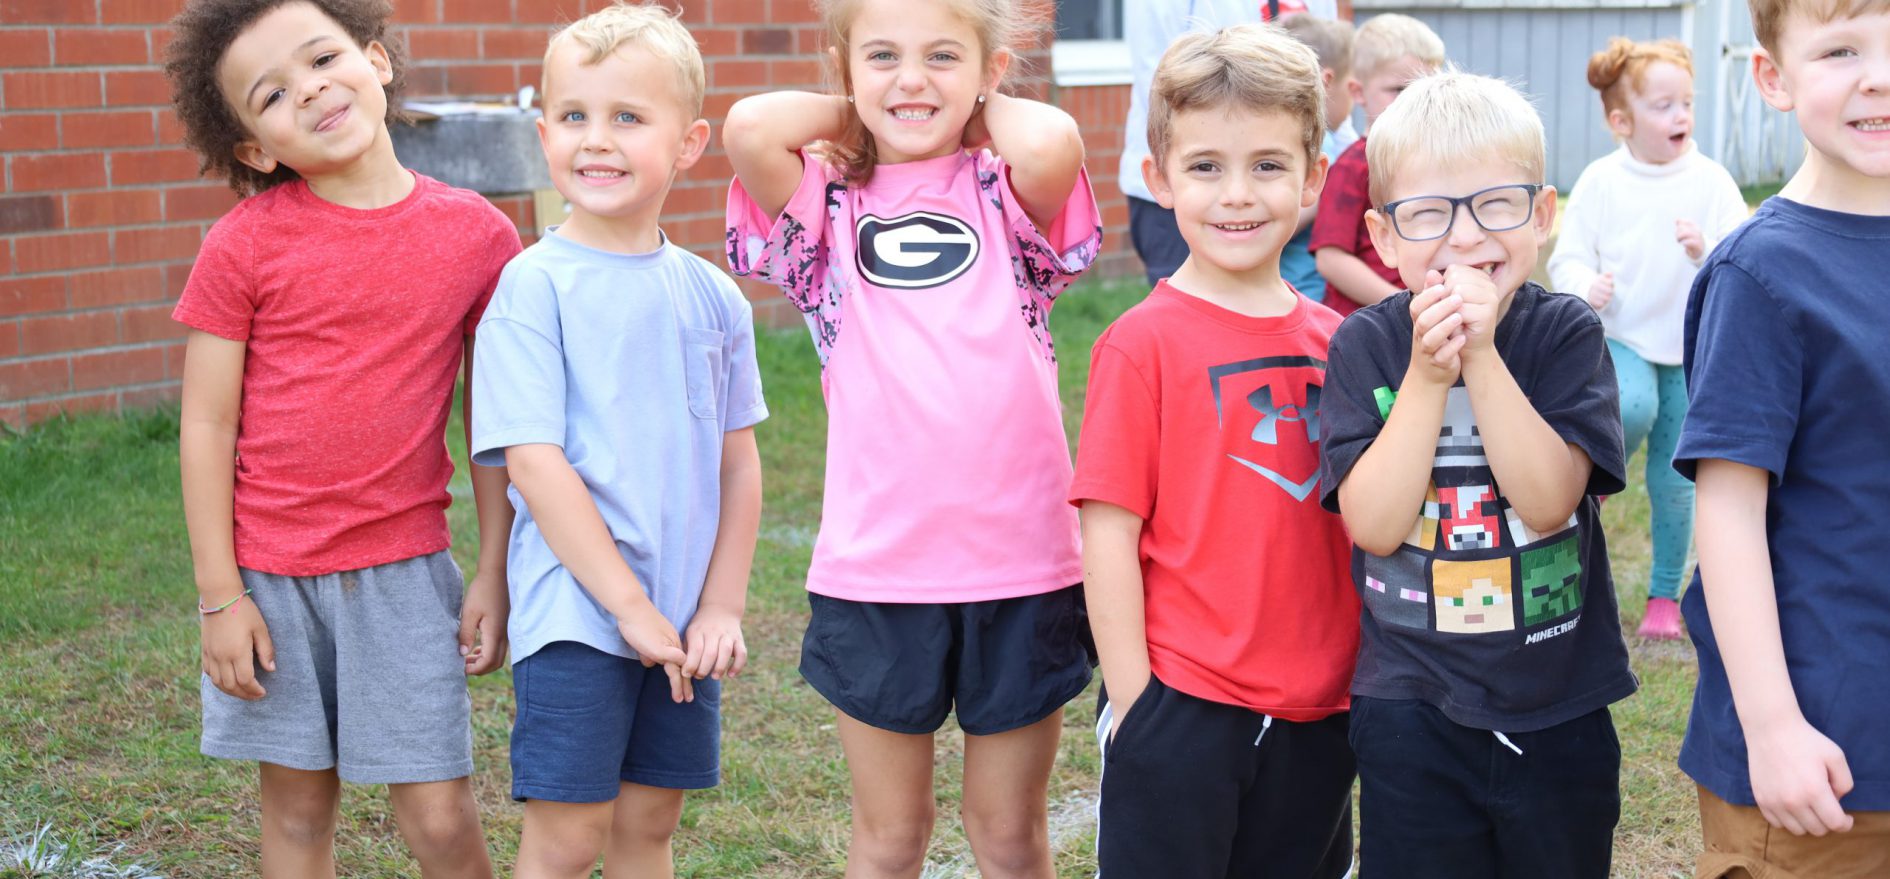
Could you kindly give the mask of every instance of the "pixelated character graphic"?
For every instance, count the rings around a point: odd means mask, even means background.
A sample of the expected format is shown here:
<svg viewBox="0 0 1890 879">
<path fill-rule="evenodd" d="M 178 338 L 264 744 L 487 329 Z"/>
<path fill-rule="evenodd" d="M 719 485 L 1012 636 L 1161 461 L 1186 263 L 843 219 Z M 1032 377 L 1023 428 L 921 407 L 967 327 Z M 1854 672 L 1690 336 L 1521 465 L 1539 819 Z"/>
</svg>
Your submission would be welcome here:
<svg viewBox="0 0 1890 879">
<path fill-rule="evenodd" d="M 1505 502 L 1503 506 L 1503 513 L 1513 546 L 1518 547 L 1526 547 L 1549 537 L 1561 534 L 1576 525 L 1576 516 L 1572 513 L 1567 521 L 1560 527 L 1550 532 L 1544 533 L 1537 532 L 1527 526 L 1513 508 Z"/>
<path fill-rule="evenodd" d="M 1364 554 L 1362 599 L 1369 613 L 1382 624 L 1428 630 L 1430 595 L 1426 590 L 1424 571 L 1428 558 L 1416 553 L 1400 550 L 1388 558 Z"/>
<path fill-rule="evenodd" d="M 1493 486 L 1485 484 L 1439 488 L 1438 492 L 1442 503 L 1443 529 L 1447 550 L 1463 551 L 1495 548 L 1499 543 L 1499 502 Z"/>
<path fill-rule="evenodd" d="M 1472 634 L 1506 631 L 1515 629 L 1510 559 L 1503 558 L 1478 561 L 1456 561 L 1440 560 L 1433 562 L 1432 576 L 1437 632 Z"/>
<path fill-rule="evenodd" d="M 1305 502 L 1316 487 L 1318 471 L 1319 410 L 1326 362 L 1315 357 L 1290 355 L 1255 359 L 1218 365 L 1208 369 L 1208 377 L 1225 448 L 1231 448 L 1227 456 L 1289 494 L 1296 501 Z M 1224 399 L 1237 395 L 1248 405 L 1226 405 Z"/>
<path fill-rule="evenodd" d="M 1373 390 L 1374 398 L 1381 420 L 1388 420 L 1390 412 L 1396 400 L 1397 392 L 1387 386 L 1382 386 Z"/>
<path fill-rule="evenodd" d="M 1432 466 L 1440 468 L 1456 468 L 1487 467 L 1487 460 L 1480 434 L 1469 399 L 1467 388 L 1453 387 L 1448 392 L 1445 411 Z"/>
<path fill-rule="evenodd" d="M 1582 605 L 1581 566 L 1576 536 L 1572 534 L 1562 540 L 1542 548 L 1523 552 L 1520 559 L 1525 627 L 1532 627 L 1579 611 Z"/>
<path fill-rule="evenodd" d="M 1434 484 L 1427 486 L 1426 495 L 1418 518 L 1414 523 L 1412 532 L 1408 535 L 1404 542 L 1408 545 L 1427 551 L 1434 550 L 1440 521 L 1443 517 L 1443 507 L 1436 487 Z"/>
</svg>

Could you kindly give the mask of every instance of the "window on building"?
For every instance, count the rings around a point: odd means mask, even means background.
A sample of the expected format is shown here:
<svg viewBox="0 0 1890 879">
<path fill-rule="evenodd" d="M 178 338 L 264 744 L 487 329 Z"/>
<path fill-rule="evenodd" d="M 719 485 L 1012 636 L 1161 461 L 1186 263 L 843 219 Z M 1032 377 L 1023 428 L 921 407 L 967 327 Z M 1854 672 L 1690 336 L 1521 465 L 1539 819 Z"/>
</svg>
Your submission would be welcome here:
<svg viewBox="0 0 1890 879">
<path fill-rule="evenodd" d="M 1056 0 L 1056 30 L 1057 40 L 1123 40 L 1123 0 Z"/>
</svg>

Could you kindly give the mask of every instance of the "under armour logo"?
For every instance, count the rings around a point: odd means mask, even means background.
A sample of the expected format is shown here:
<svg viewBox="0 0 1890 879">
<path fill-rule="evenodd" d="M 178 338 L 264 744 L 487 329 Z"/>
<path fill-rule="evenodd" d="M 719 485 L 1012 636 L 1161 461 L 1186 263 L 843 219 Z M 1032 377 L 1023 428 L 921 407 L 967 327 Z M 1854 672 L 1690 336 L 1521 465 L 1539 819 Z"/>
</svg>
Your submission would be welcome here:
<svg viewBox="0 0 1890 879">
<path fill-rule="evenodd" d="M 1278 440 L 1278 426 L 1281 422 L 1305 424 L 1308 440 L 1317 443 L 1320 438 L 1320 427 L 1318 418 L 1322 387 L 1310 384 L 1306 385 L 1306 403 L 1302 405 L 1290 403 L 1280 407 L 1275 404 L 1272 385 L 1263 384 L 1247 396 L 1248 403 L 1262 416 L 1252 431 L 1252 440 L 1274 446 Z"/>
<path fill-rule="evenodd" d="M 1327 364 L 1319 358 L 1302 355 L 1281 355 L 1220 364 L 1209 368 L 1207 374 L 1214 404 L 1217 425 L 1234 439 L 1246 432 L 1252 441 L 1271 448 L 1263 454 L 1253 455 L 1270 463 L 1262 463 L 1229 451 L 1227 457 L 1271 482 L 1299 502 L 1306 501 L 1318 484 L 1317 454 L 1313 447 L 1320 437 L 1318 418 L 1322 388 L 1314 376 L 1322 378 Z M 1236 382 L 1252 382 L 1254 389 L 1245 395 L 1249 405 L 1260 417 L 1250 432 L 1246 429 L 1237 406 L 1230 404 L 1239 391 L 1224 386 Z M 1279 445 L 1281 423 L 1303 423 L 1309 443 L 1305 447 Z M 1275 382 L 1286 388 L 1305 387 L 1304 403 L 1275 398 Z M 1275 467 L 1294 471 L 1292 478 Z"/>
</svg>

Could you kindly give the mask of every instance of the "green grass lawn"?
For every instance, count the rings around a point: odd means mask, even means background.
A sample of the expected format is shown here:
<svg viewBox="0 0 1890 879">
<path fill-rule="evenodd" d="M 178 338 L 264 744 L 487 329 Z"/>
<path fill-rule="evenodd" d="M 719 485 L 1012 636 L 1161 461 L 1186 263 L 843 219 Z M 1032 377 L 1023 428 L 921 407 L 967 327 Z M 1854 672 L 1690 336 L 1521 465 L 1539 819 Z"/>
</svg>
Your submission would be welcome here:
<svg viewBox="0 0 1890 879">
<path fill-rule="evenodd" d="M 258 835 L 255 771 L 250 765 L 211 761 L 197 754 L 198 668 L 194 592 L 177 485 L 175 412 L 58 421 L 0 441 L 0 695 L 0 842 L 22 838 L 44 824 L 93 851 L 123 845 L 118 862 L 138 861 L 174 878 L 254 875 Z M 849 821 L 847 777 L 829 708 L 795 672 L 806 607 L 801 583 L 818 519 L 825 430 L 815 358 L 804 331 L 761 333 L 758 348 L 772 418 L 759 428 L 766 483 L 766 504 L 746 630 L 753 658 L 749 673 L 725 689 L 723 785 L 689 799 L 677 845 L 679 875 L 705 877 L 794 877 L 840 874 Z M 1643 691 L 1614 708 L 1624 747 L 1624 810 L 1616 845 L 1617 875 L 1686 876 L 1698 827 L 1691 784 L 1673 767 L 1695 670 L 1690 646 L 1645 646 L 1629 636 Z M 509 800 L 506 744 L 512 710 L 509 680 L 504 672 L 474 680 L 476 785 L 494 858 L 509 869 L 523 811 Z M 1098 765 L 1089 728 L 1093 693 L 1073 701 L 1050 797 L 1060 819 L 1058 870 L 1066 878 L 1092 875 L 1093 834 L 1084 805 L 1095 789 Z M 1067 294 L 1054 315 L 1064 397 L 1072 440 L 1082 408 L 1088 349 L 1107 323 L 1146 292 L 1136 284 L 1087 284 Z M 383 789 L 347 788 L 340 834 L 340 873 L 353 877 L 417 876 L 395 832 Z M 1604 511 L 1626 628 L 1638 623 L 1648 559 L 1646 494 L 1638 477 Z M 929 876 L 965 876 L 955 794 L 963 737 L 951 726 L 938 738 L 940 815 Z M 461 473 L 451 514 L 461 565 L 471 572 L 473 524 L 469 489 Z M 0 877 L 28 875 L 0 860 Z M 458 426 L 447 433 L 460 455 Z"/>
</svg>

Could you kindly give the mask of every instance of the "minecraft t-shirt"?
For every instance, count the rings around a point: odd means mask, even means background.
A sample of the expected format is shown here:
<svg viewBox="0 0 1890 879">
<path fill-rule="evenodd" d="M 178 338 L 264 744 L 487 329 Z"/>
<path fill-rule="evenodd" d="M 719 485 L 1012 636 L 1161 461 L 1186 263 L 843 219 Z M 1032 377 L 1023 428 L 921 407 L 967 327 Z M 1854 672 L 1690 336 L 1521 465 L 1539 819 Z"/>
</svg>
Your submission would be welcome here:
<svg viewBox="0 0 1890 879">
<path fill-rule="evenodd" d="M 1615 376 L 1599 319 L 1584 302 L 1528 283 L 1517 291 L 1493 343 L 1535 409 L 1561 437 L 1583 450 L 1594 464 L 1585 496 L 1568 522 L 1541 534 L 1530 529 L 1512 509 L 1493 477 L 1465 386 L 1451 388 L 1433 462 L 1432 481 L 1409 537 L 1387 558 L 1353 548 L 1352 575 L 1363 602 L 1361 646 L 1352 693 L 1375 698 L 1423 700 L 1466 727 L 1523 733 L 1551 727 L 1623 698 L 1636 690 L 1623 641 L 1595 495 L 1616 493 L 1624 487 L 1625 464 Z M 1325 507 L 1339 511 L 1338 486 L 1384 427 L 1409 362 L 1412 340 L 1409 291 L 1354 313 L 1333 336 L 1321 414 L 1323 442 L 1320 490 Z"/>
</svg>

